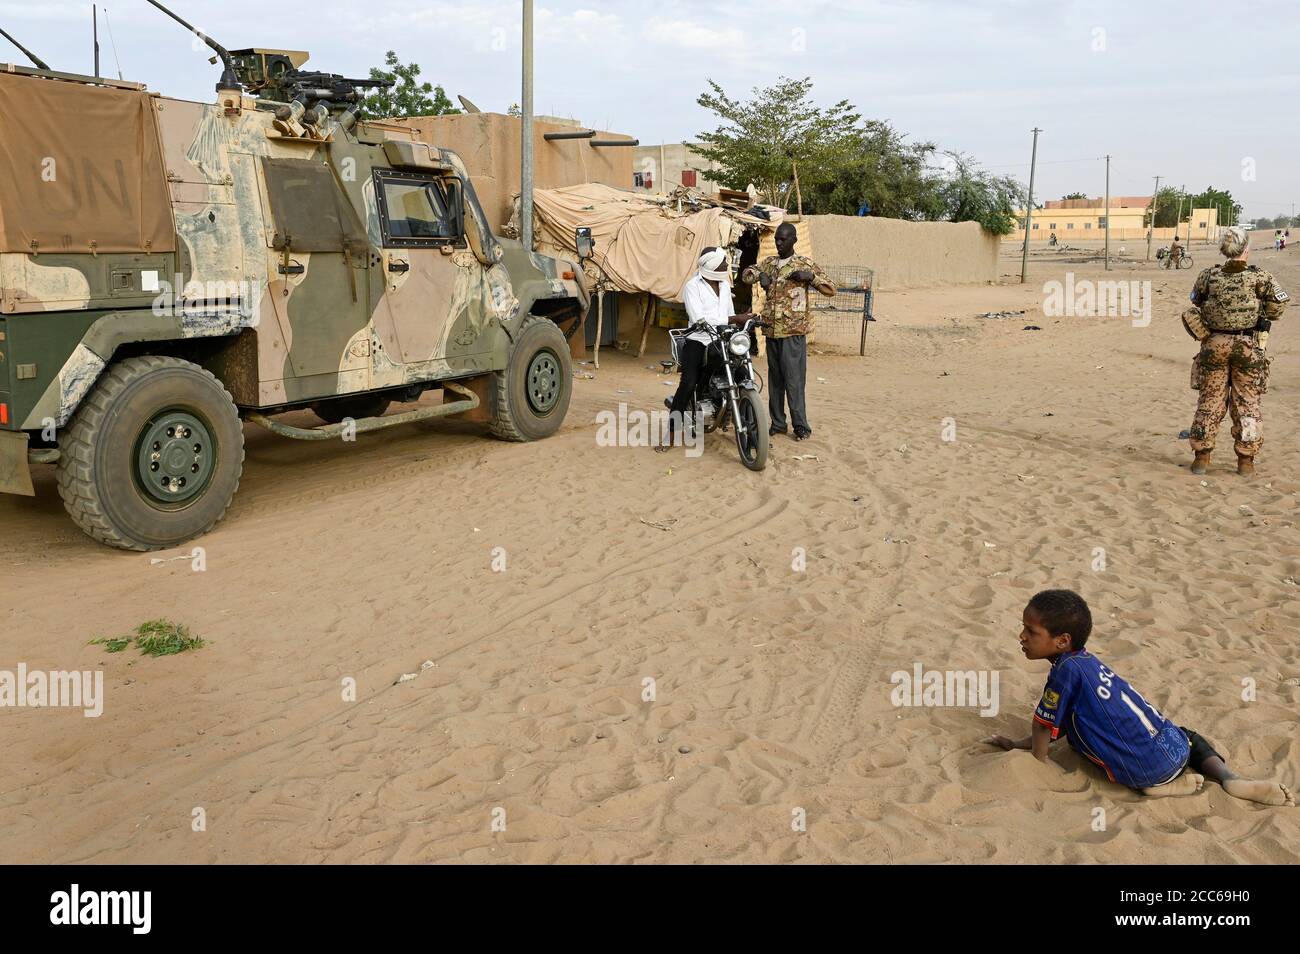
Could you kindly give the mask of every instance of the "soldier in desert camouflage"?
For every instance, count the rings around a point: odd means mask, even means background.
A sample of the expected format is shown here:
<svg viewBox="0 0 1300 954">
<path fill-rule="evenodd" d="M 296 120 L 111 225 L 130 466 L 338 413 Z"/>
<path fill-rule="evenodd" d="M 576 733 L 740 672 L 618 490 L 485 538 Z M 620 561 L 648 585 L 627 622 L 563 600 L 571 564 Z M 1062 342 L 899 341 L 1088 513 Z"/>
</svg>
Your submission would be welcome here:
<svg viewBox="0 0 1300 954">
<path fill-rule="evenodd" d="M 1194 313 L 1187 327 L 1202 343 L 1193 367 L 1192 386 L 1201 392 L 1189 438 L 1195 457 L 1191 470 L 1196 474 L 1205 474 L 1225 412 L 1230 413 L 1239 474 L 1254 474 L 1253 461 L 1262 443 L 1261 397 L 1267 386 L 1269 360 L 1265 352 L 1267 330 L 1260 327 L 1260 319 L 1277 320 L 1285 311 L 1289 297 L 1270 273 L 1248 263 L 1249 236 L 1242 228 L 1228 228 L 1220 245 L 1220 252 L 1229 260 L 1201 271 L 1190 296 L 1199 311 L 1199 323 Z"/>
<path fill-rule="evenodd" d="M 798 232 L 792 223 L 782 223 L 777 229 L 774 238 L 777 254 L 745 269 L 740 277 L 748 283 L 758 282 L 767 294 L 761 317 L 771 326 L 765 329 L 767 339 L 770 434 L 786 433 L 785 405 L 788 401 L 796 441 L 810 437 L 812 431 L 807 419 L 805 396 L 807 350 L 806 337 L 812 330 L 812 318 L 808 301 L 809 285 L 825 296 L 835 295 L 835 285 L 821 268 L 809 258 L 793 254 Z"/>
</svg>

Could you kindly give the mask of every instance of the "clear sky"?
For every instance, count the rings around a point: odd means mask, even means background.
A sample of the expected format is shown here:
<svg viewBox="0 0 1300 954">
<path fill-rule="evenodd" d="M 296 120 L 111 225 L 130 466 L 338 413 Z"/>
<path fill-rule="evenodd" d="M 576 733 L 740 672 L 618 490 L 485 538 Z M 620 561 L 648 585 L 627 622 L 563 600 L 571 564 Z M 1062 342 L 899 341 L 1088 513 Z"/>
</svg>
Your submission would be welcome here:
<svg viewBox="0 0 1300 954">
<path fill-rule="evenodd" d="M 1274 216 L 1300 201 L 1300 5 L 1293 0 L 1159 3 L 1151 0 L 929 0 L 814 3 L 548 0 L 536 4 L 536 109 L 638 137 L 644 143 L 690 139 L 714 124 L 695 101 L 710 77 L 735 96 L 784 76 L 813 78 L 815 98 L 827 104 L 846 97 L 869 118 L 884 119 L 914 137 L 973 154 L 987 167 L 1027 180 L 1032 126 L 1042 127 L 1035 197 L 1040 201 L 1078 190 L 1100 196 L 1104 187 L 1103 154 L 1112 154 L 1112 194 L 1148 194 L 1158 173 L 1164 184 L 1227 188 L 1244 204 L 1246 217 Z M 172 0 L 172 8 L 231 48 L 257 46 L 311 50 L 312 68 L 364 77 L 389 48 L 423 67 L 424 77 L 497 112 L 519 100 L 520 4 L 517 0 Z M 209 100 L 219 71 L 205 61 L 209 52 L 143 0 L 109 0 L 101 25 L 102 68 L 172 96 Z M 64 0 L 0 0 L 0 24 L 58 70 L 91 72 L 90 3 Z M 0 39 L 0 62 L 22 58 Z"/>
</svg>

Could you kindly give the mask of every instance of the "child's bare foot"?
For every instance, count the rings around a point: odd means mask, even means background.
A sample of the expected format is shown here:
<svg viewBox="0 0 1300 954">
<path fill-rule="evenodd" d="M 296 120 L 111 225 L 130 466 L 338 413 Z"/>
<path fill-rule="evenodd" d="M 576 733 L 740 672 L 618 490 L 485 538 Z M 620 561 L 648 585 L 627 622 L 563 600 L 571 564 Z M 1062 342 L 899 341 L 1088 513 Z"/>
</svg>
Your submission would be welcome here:
<svg viewBox="0 0 1300 954">
<path fill-rule="evenodd" d="M 1143 795 L 1154 798 L 1162 797 L 1194 795 L 1202 790 L 1204 783 L 1204 777 L 1199 774 L 1187 772 L 1170 782 L 1157 786 L 1141 789 Z"/>
<path fill-rule="evenodd" d="M 1295 800 L 1293 794 L 1285 785 L 1276 782 L 1251 780 L 1234 778 L 1222 782 L 1223 789 L 1234 797 L 1267 805 L 1295 807 Z"/>
</svg>

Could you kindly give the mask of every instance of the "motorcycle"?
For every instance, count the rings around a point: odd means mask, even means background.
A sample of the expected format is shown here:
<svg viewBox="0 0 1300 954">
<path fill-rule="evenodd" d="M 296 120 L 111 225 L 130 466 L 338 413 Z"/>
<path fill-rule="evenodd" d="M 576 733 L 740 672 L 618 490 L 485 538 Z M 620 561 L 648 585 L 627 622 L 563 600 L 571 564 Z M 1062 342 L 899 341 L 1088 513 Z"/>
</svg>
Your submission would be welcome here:
<svg viewBox="0 0 1300 954">
<path fill-rule="evenodd" d="M 702 321 L 686 328 L 670 330 L 673 361 L 663 361 L 666 371 L 676 367 L 680 373 L 682 351 L 690 334 L 702 331 L 708 334 L 711 340 L 706 347 L 706 362 L 688 411 L 689 419 L 683 422 L 697 438 L 701 426 L 705 434 L 734 427 L 736 445 L 742 462 L 749 470 L 760 471 L 766 467 L 770 444 L 770 421 L 766 404 L 761 396 L 762 382 L 753 367 L 751 356 L 755 330 L 763 324 L 756 315 L 746 320 L 742 326 L 730 325 L 716 327 Z M 664 403 L 671 408 L 671 398 Z"/>
</svg>

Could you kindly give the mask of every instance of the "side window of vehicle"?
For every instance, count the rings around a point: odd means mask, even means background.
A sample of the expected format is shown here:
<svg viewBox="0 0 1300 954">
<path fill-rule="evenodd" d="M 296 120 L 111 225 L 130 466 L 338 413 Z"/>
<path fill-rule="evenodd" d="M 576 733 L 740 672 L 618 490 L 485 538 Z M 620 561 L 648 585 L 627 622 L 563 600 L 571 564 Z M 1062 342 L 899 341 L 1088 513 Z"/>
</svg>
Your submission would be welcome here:
<svg viewBox="0 0 1300 954">
<path fill-rule="evenodd" d="M 421 247 L 462 244 L 460 217 L 449 201 L 447 192 L 440 179 L 417 173 L 409 173 L 390 170 L 375 170 L 375 176 L 381 228 L 384 247 Z"/>
</svg>

